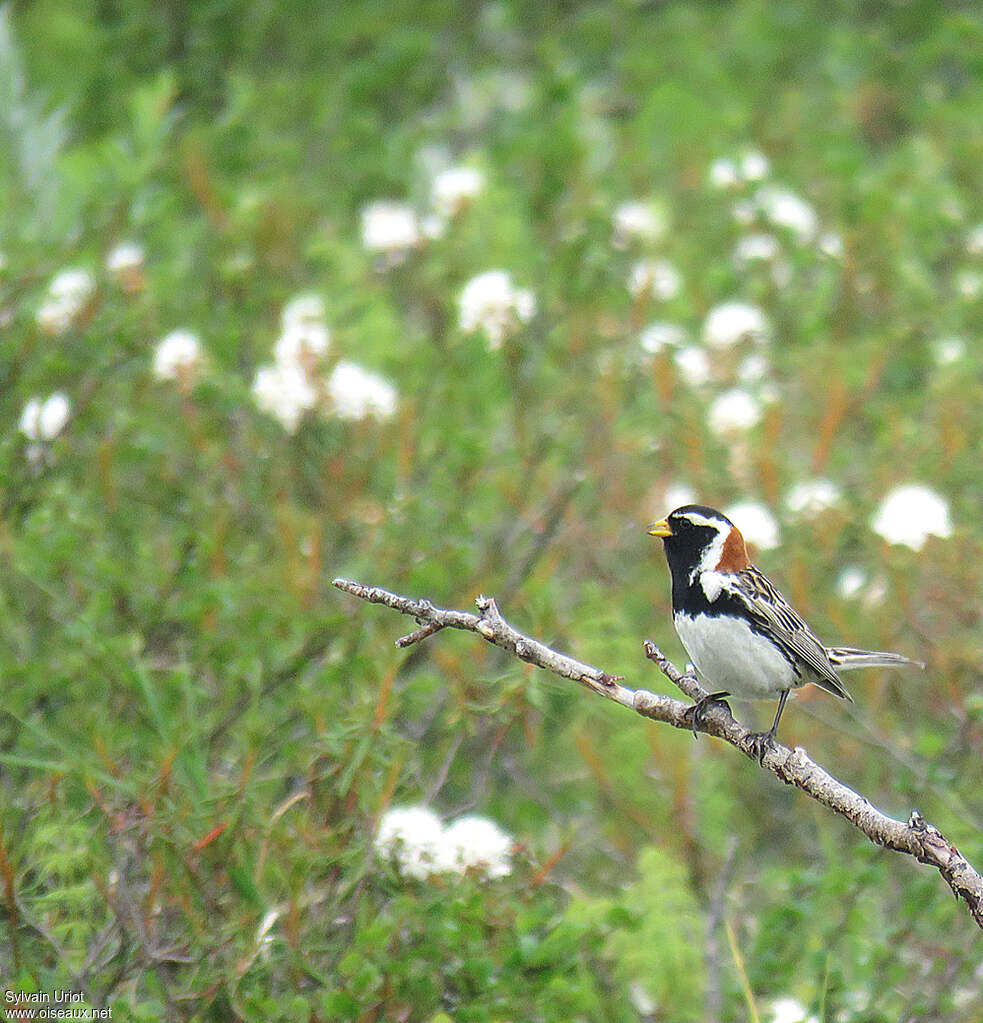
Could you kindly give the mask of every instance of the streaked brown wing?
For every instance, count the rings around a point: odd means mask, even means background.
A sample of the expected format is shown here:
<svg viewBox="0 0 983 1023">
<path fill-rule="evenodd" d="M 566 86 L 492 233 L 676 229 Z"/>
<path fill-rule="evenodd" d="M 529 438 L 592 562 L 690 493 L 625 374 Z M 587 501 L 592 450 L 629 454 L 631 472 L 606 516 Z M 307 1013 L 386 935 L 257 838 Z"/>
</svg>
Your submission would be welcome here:
<svg viewBox="0 0 983 1023">
<path fill-rule="evenodd" d="M 823 645 L 775 587 L 757 568 L 751 566 L 733 576 L 734 582 L 730 589 L 743 603 L 756 624 L 789 653 L 805 662 L 817 675 L 816 684 L 838 696 L 849 699 L 849 694 L 839 681 Z"/>
</svg>

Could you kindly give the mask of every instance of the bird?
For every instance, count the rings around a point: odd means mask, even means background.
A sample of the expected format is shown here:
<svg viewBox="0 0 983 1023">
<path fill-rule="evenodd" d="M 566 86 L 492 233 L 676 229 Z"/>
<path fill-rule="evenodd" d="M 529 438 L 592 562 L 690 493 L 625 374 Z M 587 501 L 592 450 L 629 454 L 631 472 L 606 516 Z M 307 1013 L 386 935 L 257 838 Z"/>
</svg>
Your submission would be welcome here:
<svg viewBox="0 0 983 1023">
<path fill-rule="evenodd" d="M 671 577 L 673 623 L 697 673 L 711 691 L 693 707 L 693 734 L 709 703 L 731 695 L 748 700 L 779 699 L 777 711 L 770 730 L 755 734 L 754 749 L 759 761 L 774 743 L 789 691 L 811 683 L 838 697 L 853 701 L 838 677 L 842 671 L 868 667 L 925 667 L 922 663 L 896 653 L 824 645 L 763 572 L 751 563 L 743 536 L 735 524 L 723 513 L 705 505 L 690 504 L 681 506 L 648 527 L 648 534 L 662 539 Z"/>
</svg>

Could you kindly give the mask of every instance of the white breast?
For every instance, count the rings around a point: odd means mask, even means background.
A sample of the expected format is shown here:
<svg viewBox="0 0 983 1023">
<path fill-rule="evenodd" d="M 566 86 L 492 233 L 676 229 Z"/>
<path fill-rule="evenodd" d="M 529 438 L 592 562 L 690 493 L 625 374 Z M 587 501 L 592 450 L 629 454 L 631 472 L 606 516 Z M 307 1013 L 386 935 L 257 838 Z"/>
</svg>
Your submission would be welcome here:
<svg viewBox="0 0 983 1023">
<path fill-rule="evenodd" d="M 775 699 L 784 690 L 800 685 L 807 680 L 796 675 L 789 662 L 773 643 L 754 631 L 744 619 L 728 616 L 687 615 L 678 612 L 674 617 L 675 628 L 692 661 L 710 691 L 726 691 L 745 699 Z"/>
</svg>

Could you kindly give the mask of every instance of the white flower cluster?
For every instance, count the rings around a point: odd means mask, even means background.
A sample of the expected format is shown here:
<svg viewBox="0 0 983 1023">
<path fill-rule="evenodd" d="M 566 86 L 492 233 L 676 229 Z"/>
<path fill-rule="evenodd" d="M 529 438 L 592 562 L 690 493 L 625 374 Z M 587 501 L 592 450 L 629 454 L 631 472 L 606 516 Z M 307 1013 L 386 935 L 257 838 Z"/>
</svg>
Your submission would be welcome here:
<svg viewBox="0 0 983 1023">
<path fill-rule="evenodd" d="M 743 433 L 752 429 L 759 423 L 762 416 L 762 405 L 750 392 L 742 388 L 732 388 L 723 392 L 713 399 L 707 412 L 707 422 L 711 432 L 721 437 L 725 437 Z"/>
<path fill-rule="evenodd" d="M 839 505 L 842 500 L 841 490 L 833 481 L 823 478 L 815 478 L 801 481 L 793 486 L 786 496 L 785 503 L 788 510 L 793 516 L 801 516 L 807 518 L 813 518 Z"/>
<path fill-rule="evenodd" d="M 395 414 L 397 403 L 397 394 L 393 386 L 381 377 L 352 362 L 344 360 L 338 362 L 327 381 L 326 388 L 332 411 L 340 418 L 351 421 L 358 421 L 371 417 L 381 420 L 389 419 Z"/>
<path fill-rule="evenodd" d="M 416 212 L 408 204 L 391 200 L 376 200 L 364 207 L 361 214 L 361 230 L 363 246 L 370 252 L 379 254 L 385 267 L 395 266 L 404 261 L 409 252 L 421 244 L 422 235 Z"/>
<path fill-rule="evenodd" d="M 204 363 L 204 356 L 198 336 L 186 329 L 180 329 L 171 332 L 160 341 L 155 349 L 152 368 L 153 374 L 158 380 L 179 382 L 185 388 L 193 383 Z"/>
<path fill-rule="evenodd" d="M 649 244 L 659 241 L 667 231 L 668 221 L 665 211 L 661 206 L 651 201 L 628 200 L 618 205 L 612 213 L 613 232 L 612 243 L 616 248 L 625 249 L 636 243 Z M 674 264 L 665 258 L 656 259 L 644 258 L 636 261 L 629 272 L 628 289 L 632 297 L 650 296 L 659 301 L 670 301 L 678 295 L 683 285 L 682 276 Z"/>
<path fill-rule="evenodd" d="M 712 308 L 704 321 L 703 336 L 706 343 L 710 348 L 717 349 L 729 348 L 745 340 L 760 342 L 767 340 L 770 334 L 769 323 L 763 312 L 756 306 L 740 301 L 727 301 Z"/>
<path fill-rule="evenodd" d="M 433 811 L 421 806 L 391 808 L 380 819 L 374 841 L 375 849 L 380 857 L 394 861 L 404 877 L 421 880 L 445 873 L 461 875 L 472 873 L 482 878 L 493 879 L 508 876 L 511 871 L 511 852 L 513 840 L 492 821 L 478 816 L 465 816 L 444 827 Z"/>
<path fill-rule="evenodd" d="M 77 324 L 87 309 L 95 291 L 95 282 L 91 274 L 85 269 L 75 268 L 62 271 L 50 282 L 45 298 L 37 309 L 35 318 L 38 325 L 45 333 L 55 336 L 59 336 L 66 333 Z"/>
<path fill-rule="evenodd" d="M 106 258 L 106 268 L 111 277 L 115 279 L 126 292 L 135 293 L 142 289 L 144 281 L 143 276 L 143 271 L 145 260 L 145 254 L 141 245 L 131 241 L 124 241 L 116 245 L 108 254 Z"/>
<path fill-rule="evenodd" d="M 374 200 L 361 210 L 361 227 L 362 243 L 366 250 L 377 255 L 381 269 L 390 269 L 404 262 L 412 251 L 421 247 L 426 241 L 439 238 L 446 232 L 449 221 L 458 216 L 485 190 L 485 178 L 481 170 L 467 165 L 457 165 L 444 168 L 435 173 L 432 179 L 430 193 L 432 212 L 421 215 L 409 203 L 388 199 Z"/>
<path fill-rule="evenodd" d="M 436 215 L 445 221 L 458 215 L 480 195 L 485 187 L 485 178 L 481 171 L 471 166 L 461 165 L 447 168 L 439 172 L 434 176 L 431 188 L 431 198 Z"/>
<path fill-rule="evenodd" d="M 842 570 L 835 584 L 837 594 L 844 600 L 858 599 L 866 609 L 874 609 L 882 604 L 887 594 L 887 580 L 882 576 L 878 576 L 871 580 L 867 572 L 858 566 L 854 565 L 848 565 Z"/>
<path fill-rule="evenodd" d="M 708 175 L 709 181 L 712 186 L 719 189 L 735 189 L 750 183 L 758 182 L 766 177 L 770 171 L 770 163 L 764 154 L 756 150 L 747 150 L 739 159 L 727 158 L 719 158 L 711 164 Z"/>
<path fill-rule="evenodd" d="M 766 185 L 759 189 L 755 196 L 754 202 L 767 221 L 777 228 L 788 230 L 800 244 L 806 244 L 818 238 L 819 220 L 813 207 L 805 200 L 789 189 L 776 185 Z"/>
<path fill-rule="evenodd" d="M 951 537 L 953 530 L 951 523 L 948 502 L 934 490 L 922 484 L 910 483 L 896 487 L 888 493 L 881 503 L 872 521 L 872 529 L 890 543 L 908 546 L 914 550 L 920 550 L 931 536 L 946 538 Z"/>
<path fill-rule="evenodd" d="M 700 388 L 709 383 L 712 375 L 712 368 L 709 356 L 705 349 L 697 345 L 690 345 L 678 349 L 674 356 L 674 362 L 681 377 L 686 384 L 694 388 Z"/>
<path fill-rule="evenodd" d="M 677 508 L 687 505 L 699 503 L 697 493 L 687 484 L 680 481 L 669 482 L 662 492 L 662 497 L 659 507 L 652 510 L 657 514 L 651 517 L 658 517 Z"/>
<path fill-rule="evenodd" d="M 707 175 L 712 187 L 738 193 L 732 207 L 732 215 L 737 224 L 748 229 L 748 233 L 738 239 L 733 254 L 734 266 L 742 272 L 759 266 L 769 270 L 775 286 L 785 287 L 791 279 L 793 266 L 782 258 L 782 241 L 788 239 L 800 246 L 814 244 L 820 252 L 832 259 L 841 259 L 844 249 L 843 238 L 834 231 L 823 231 L 818 214 L 812 204 L 790 188 L 773 181 L 765 182 L 771 171 L 767 159 L 757 151 L 750 151 L 739 159 L 724 158 L 713 161 Z"/>
<path fill-rule="evenodd" d="M 784 997 L 773 1002 L 771 1008 L 771 1023 L 819 1023 L 817 1016 L 808 1013 L 805 1007 L 795 999 L 790 997 Z"/>
<path fill-rule="evenodd" d="M 687 339 L 686 331 L 680 326 L 674 323 L 666 321 L 655 321 L 641 331 L 639 340 L 642 351 L 647 355 L 654 355 L 667 348 L 679 349 L 683 347 Z"/>
<path fill-rule="evenodd" d="M 636 261 L 631 270 L 628 283 L 629 293 L 635 298 L 647 293 L 659 301 L 670 301 L 679 295 L 683 282 L 682 276 L 673 263 L 665 259 L 649 260 Z"/>
<path fill-rule="evenodd" d="M 966 343 L 960 336 L 950 336 L 936 340 L 932 346 L 932 352 L 936 366 L 941 367 L 949 365 L 963 359 L 966 353 Z"/>
<path fill-rule="evenodd" d="M 624 202 L 617 206 L 612 215 L 613 227 L 613 244 L 619 248 L 627 248 L 632 242 L 650 243 L 655 242 L 664 236 L 667 228 L 667 219 L 664 211 L 653 203 L 632 200 Z"/>
<path fill-rule="evenodd" d="M 308 380 L 304 368 L 294 363 L 277 363 L 258 368 L 252 388 L 253 395 L 258 407 L 278 420 L 288 433 L 295 433 L 305 412 L 316 407 L 317 393 Z"/>
<path fill-rule="evenodd" d="M 29 440 L 35 442 L 49 442 L 55 439 L 62 431 L 67 423 L 71 413 L 71 402 L 63 392 L 55 392 L 45 400 L 33 396 L 25 405 L 20 416 L 18 427 L 21 433 Z"/>
<path fill-rule="evenodd" d="M 739 529 L 749 544 L 760 550 L 769 550 L 780 546 L 781 540 L 778 522 L 773 514 L 765 505 L 752 501 L 741 501 L 730 506 L 723 512 Z"/>
<path fill-rule="evenodd" d="M 639 344 L 644 358 L 666 349 L 672 349 L 674 363 L 681 379 L 690 387 L 703 388 L 714 379 L 714 355 L 747 341 L 759 347 L 770 337 L 770 327 L 766 317 L 758 307 L 742 302 L 732 301 L 723 303 L 711 309 L 703 325 L 703 345 L 687 344 L 687 335 L 683 328 L 669 321 L 655 321 L 640 333 Z M 745 355 L 728 374 L 737 386 L 730 386 L 712 400 L 707 413 L 708 428 L 716 435 L 729 438 L 752 429 L 761 421 L 764 403 L 773 399 L 773 389 L 768 381 L 769 363 L 764 353 L 757 349 Z"/>
<path fill-rule="evenodd" d="M 777 238 L 773 235 L 765 232 L 754 232 L 742 236 L 736 243 L 734 253 L 734 263 L 740 269 L 744 269 L 753 264 L 775 264 L 781 254 L 781 248 Z"/>
<path fill-rule="evenodd" d="M 471 333 L 481 329 L 485 334 L 489 349 L 493 351 L 501 347 L 503 341 L 523 324 L 529 322 L 536 313 L 536 297 L 531 290 L 515 288 L 509 273 L 503 270 L 493 270 L 482 273 L 468 281 L 459 296 L 459 324 L 462 331 Z"/>
<path fill-rule="evenodd" d="M 397 404 L 397 392 L 386 380 L 354 363 L 343 360 L 337 363 L 326 380 L 321 372 L 322 363 L 330 348 L 331 338 L 325 322 L 325 307 L 319 295 L 303 294 L 290 300 L 281 312 L 281 332 L 273 347 L 274 362 L 258 368 L 253 385 L 253 395 L 258 407 L 274 417 L 288 433 L 295 433 L 305 413 L 318 407 L 342 419 L 355 421 L 367 418 L 388 419 L 394 415 Z"/>
</svg>

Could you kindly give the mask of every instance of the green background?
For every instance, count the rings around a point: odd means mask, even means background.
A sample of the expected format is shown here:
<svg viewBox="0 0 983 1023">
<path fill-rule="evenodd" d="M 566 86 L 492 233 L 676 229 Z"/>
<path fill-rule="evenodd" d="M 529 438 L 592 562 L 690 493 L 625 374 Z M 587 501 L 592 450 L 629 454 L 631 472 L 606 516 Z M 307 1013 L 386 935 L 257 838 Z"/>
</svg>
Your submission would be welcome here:
<svg viewBox="0 0 983 1023">
<path fill-rule="evenodd" d="M 15 989 L 79 988 L 121 1020 L 737 1021 L 772 1018 L 773 1001 L 791 996 L 821 1023 L 976 1022 L 983 1016 L 979 931 L 933 870 L 887 852 L 725 746 L 651 723 L 503 656 L 473 636 L 442 634 L 407 652 L 392 645 L 412 622 L 338 593 L 329 581 L 340 574 L 461 609 L 488 592 L 516 626 L 637 686 L 670 690 L 640 649 L 650 636 L 681 664 L 660 545 L 643 534 L 670 484 L 686 483 L 708 504 L 761 501 L 779 517 L 783 542 L 757 559 L 826 641 L 899 650 L 927 661 L 927 671 L 850 675 L 854 706 L 805 695 L 788 708 L 781 732 L 886 812 L 905 818 L 914 806 L 982 864 L 981 452 L 980 256 L 967 251 L 966 235 L 983 217 L 983 17 L 974 3 L 539 3 L 39 0 L 9 5 L 1 63 L 0 430 L 0 982 Z M 311 290 L 325 299 L 333 352 L 384 375 L 400 392 L 398 415 L 386 423 L 308 416 L 292 437 L 252 402 L 254 370 L 269 359 L 284 301 Z M 697 343 L 707 311 L 730 298 L 758 303 L 773 325 L 769 356 L 778 397 L 749 436 L 741 469 L 705 420 L 720 384 L 688 388 L 668 355 L 642 358 L 638 333 L 652 319 L 678 322 Z M 421 802 L 449 818 L 469 810 L 493 818 L 517 840 L 512 876 L 407 882 L 372 854 L 372 830 L 385 807 Z M 761 149 L 776 180 L 808 200 L 845 247 L 834 259 L 778 230 L 789 280 L 734 264 L 733 196 L 707 184 L 711 162 Z M 360 244 L 360 210 L 375 198 L 399 198 L 426 212 L 434 159 L 479 166 L 487 188 L 438 238 L 386 272 Z M 457 327 L 457 297 L 469 278 L 499 267 L 537 294 L 538 315 L 497 352 Z M 891 486 L 914 479 L 949 501 L 955 532 L 916 551 L 882 542 L 869 521 Z M 34 322 L 48 282 L 64 266 L 88 267 L 99 285 L 83 323 L 53 339 Z M 38 471 L 16 426 L 25 401 L 61 389 L 73 400 L 73 418 Z M 199 334 L 209 363 L 193 390 L 152 378 L 155 343 L 179 326 Z M 669 229 L 657 244 L 612 245 L 612 211 L 632 197 L 660 203 Z M 670 302 L 631 298 L 626 280 L 640 255 L 672 259 L 685 283 Z M 818 475 L 836 481 L 844 500 L 815 520 L 787 513 L 788 488 Z M 127 238 L 146 248 L 145 287 L 127 294 L 104 269 L 106 251 Z M 844 563 L 884 578 L 882 604 L 842 599 L 834 587 Z M 937 366 L 933 343 L 956 334 L 967 342 L 963 358 Z M 279 914 L 264 943 L 256 933 L 271 910 Z"/>
</svg>

